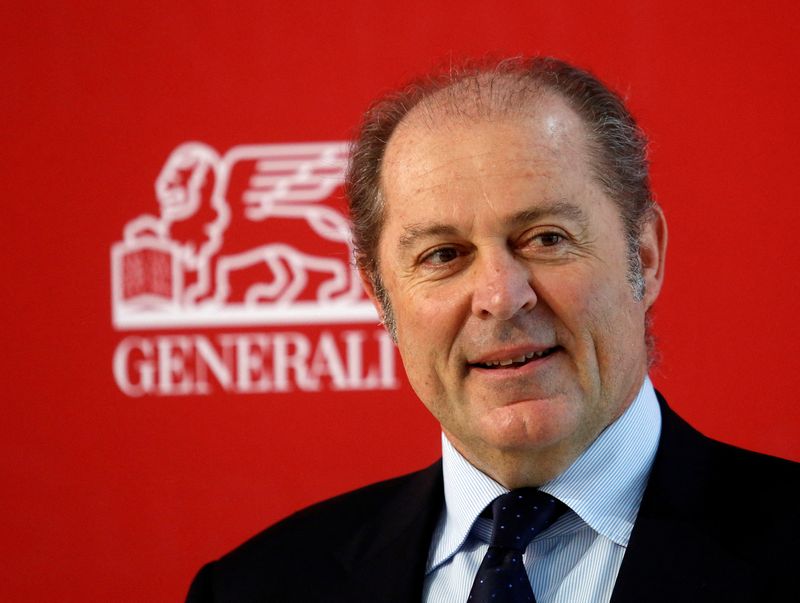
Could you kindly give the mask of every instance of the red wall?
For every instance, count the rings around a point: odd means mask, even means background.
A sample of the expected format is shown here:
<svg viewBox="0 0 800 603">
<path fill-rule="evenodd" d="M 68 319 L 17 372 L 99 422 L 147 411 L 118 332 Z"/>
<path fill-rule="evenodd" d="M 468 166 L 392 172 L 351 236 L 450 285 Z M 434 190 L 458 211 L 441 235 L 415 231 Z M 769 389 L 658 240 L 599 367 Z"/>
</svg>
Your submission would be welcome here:
<svg viewBox="0 0 800 603">
<path fill-rule="evenodd" d="M 588 66 L 624 93 L 651 138 L 654 187 L 671 225 L 667 280 L 655 316 L 663 359 L 653 377 L 675 408 L 710 436 L 800 461 L 800 417 L 796 400 L 800 328 L 795 321 L 798 277 L 796 146 L 800 134 L 798 69 L 798 4 L 792 1 L 671 3 L 635 0 L 527 2 L 496 9 L 482 1 L 420 2 L 399 3 L 178 2 L 6 3 L 2 11 L 3 202 L 3 244 L 2 471 L 2 599 L 9 601 L 179 601 L 198 566 L 302 505 L 377 479 L 420 467 L 438 456 L 437 426 L 411 394 L 398 368 L 396 389 L 338 391 L 324 379 L 318 391 L 239 393 L 215 386 L 209 394 L 125 396 L 115 380 L 111 361 L 125 337 L 204 336 L 298 333 L 316 344 L 324 331 L 340 339 L 347 330 L 372 336 L 375 322 L 118 329 L 112 323 L 110 250 L 134 217 L 159 211 L 153 184 L 172 150 L 185 141 L 202 141 L 223 155 L 239 145 L 347 140 L 372 97 L 441 61 L 468 55 L 547 52 Z M 364 351 L 366 361 L 378 354 L 374 346 Z"/>
</svg>

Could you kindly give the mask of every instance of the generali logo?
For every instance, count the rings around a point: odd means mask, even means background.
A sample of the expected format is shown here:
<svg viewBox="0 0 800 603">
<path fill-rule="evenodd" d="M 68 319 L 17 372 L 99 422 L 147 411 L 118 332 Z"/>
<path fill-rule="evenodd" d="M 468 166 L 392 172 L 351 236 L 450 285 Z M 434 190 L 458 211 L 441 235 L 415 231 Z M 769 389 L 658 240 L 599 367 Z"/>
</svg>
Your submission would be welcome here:
<svg viewBox="0 0 800 603">
<path fill-rule="evenodd" d="M 179 145 L 169 156 L 155 182 L 155 213 L 144 213 L 125 223 L 121 239 L 111 247 L 112 319 L 116 330 L 129 332 L 116 346 L 113 361 L 114 378 L 121 391 L 130 396 L 204 394 L 220 391 L 240 393 L 380 389 L 397 388 L 395 349 L 363 290 L 353 264 L 349 225 L 340 207 L 348 144 L 343 142 L 236 146 L 222 156 L 205 143 L 190 142 Z M 313 337 L 297 327 L 318 326 Z M 179 333 L 151 333 L 178 328 Z M 352 328 L 364 322 L 371 328 Z M 237 332 L 219 332 L 236 326 Z"/>
</svg>

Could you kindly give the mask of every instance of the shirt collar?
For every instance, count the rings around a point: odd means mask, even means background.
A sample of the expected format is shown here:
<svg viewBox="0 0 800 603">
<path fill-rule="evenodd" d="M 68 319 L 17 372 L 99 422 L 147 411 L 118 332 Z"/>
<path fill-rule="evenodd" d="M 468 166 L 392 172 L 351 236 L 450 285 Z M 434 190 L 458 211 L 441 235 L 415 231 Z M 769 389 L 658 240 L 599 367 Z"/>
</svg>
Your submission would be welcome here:
<svg viewBox="0 0 800 603">
<path fill-rule="evenodd" d="M 659 440 L 661 425 L 660 411 L 652 384 L 647 376 L 633 402 L 621 417 L 604 430 L 567 470 L 540 488 L 562 501 L 595 531 L 622 546 L 627 546 Z M 478 516 L 494 498 L 508 492 L 506 488 L 470 464 L 442 433 L 442 445 L 445 509 L 433 538 L 428 561 L 428 572 L 457 553 L 466 540 Z"/>
</svg>

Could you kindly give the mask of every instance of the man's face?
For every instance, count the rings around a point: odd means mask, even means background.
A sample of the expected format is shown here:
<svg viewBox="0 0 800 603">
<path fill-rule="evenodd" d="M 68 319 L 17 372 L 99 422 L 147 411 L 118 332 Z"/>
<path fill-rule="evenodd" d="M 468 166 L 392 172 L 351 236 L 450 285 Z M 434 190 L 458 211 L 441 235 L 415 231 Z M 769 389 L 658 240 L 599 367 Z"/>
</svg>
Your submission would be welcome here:
<svg viewBox="0 0 800 603">
<path fill-rule="evenodd" d="M 435 126 L 412 112 L 394 134 L 387 149 L 382 174 L 386 218 L 379 245 L 380 274 L 396 320 L 398 345 L 411 384 L 458 450 L 480 468 L 490 469 L 493 461 L 537 453 L 572 460 L 627 407 L 640 387 L 647 365 L 644 326 L 645 311 L 656 297 L 660 280 L 646 270 L 647 292 L 643 301 L 636 302 L 628 277 L 627 244 L 618 209 L 590 174 L 583 123 L 559 98 L 545 97 L 532 117 L 469 121 L 440 114 Z M 656 248 L 651 226 L 647 226 L 643 239 Z"/>
</svg>

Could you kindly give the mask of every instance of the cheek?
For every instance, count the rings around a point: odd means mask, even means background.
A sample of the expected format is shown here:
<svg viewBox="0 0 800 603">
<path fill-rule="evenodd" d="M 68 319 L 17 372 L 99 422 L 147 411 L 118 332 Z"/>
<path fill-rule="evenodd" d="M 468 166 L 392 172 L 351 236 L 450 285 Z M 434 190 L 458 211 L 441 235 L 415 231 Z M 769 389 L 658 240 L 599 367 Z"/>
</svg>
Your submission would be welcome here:
<svg viewBox="0 0 800 603">
<path fill-rule="evenodd" d="M 607 393 L 614 392 L 629 379 L 638 374 L 641 361 L 645 357 L 644 334 L 644 315 L 642 305 L 634 301 L 632 290 L 626 281 L 596 292 L 597 296 L 590 310 L 591 316 L 590 320 L 592 352 L 601 389 Z"/>
<path fill-rule="evenodd" d="M 398 345 L 410 380 L 425 388 L 433 388 L 442 378 L 459 332 L 452 308 L 452 304 L 444 303 L 437 298 L 427 299 L 423 296 L 418 296 L 413 303 L 396 309 L 395 317 L 397 322 L 398 336 Z"/>
<path fill-rule="evenodd" d="M 574 339 L 583 339 L 592 322 L 596 319 L 599 299 L 604 296 L 604 288 L 603 283 L 591 278 L 582 270 L 573 267 L 538 277 L 534 285 L 539 302 L 546 306 L 553 314 L 555 318 L 569 333 Z"/>
<path fill-rule="evenodd" d="M 400 339 L 409 339 L 409 345 L 422 346 L 421 353 L 440 355 L 449 351 L 458 336 L 465 317 L 464 312 L 463 294 L 454 287 L 419 287 L 404 291 L 399 295 L 392 296 Z"/>
<path fill-rule="evenodd" d="M 572 352 L 584 369 L 589 369 L 589 365 L 610 365 L 623 354 L 633 338 L 642 332 L 636 326 L 641 310 L 633 300 L 633 293 L 624 274 L 598 274 L 576 269 L 555 274 L 549 280 L 540 282 L 540 300 L 547 304 L 557 320 L 560 340 Z"/>
</svg>

